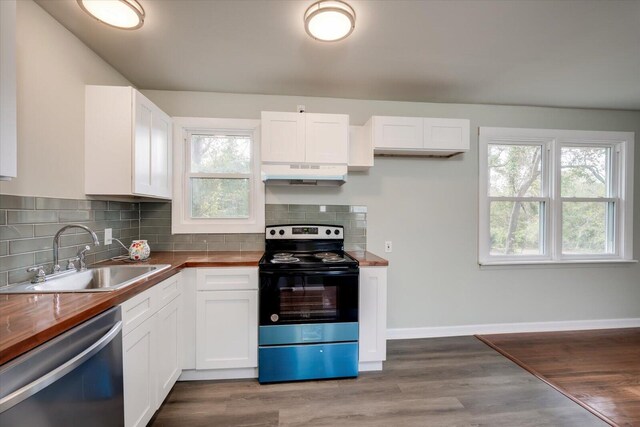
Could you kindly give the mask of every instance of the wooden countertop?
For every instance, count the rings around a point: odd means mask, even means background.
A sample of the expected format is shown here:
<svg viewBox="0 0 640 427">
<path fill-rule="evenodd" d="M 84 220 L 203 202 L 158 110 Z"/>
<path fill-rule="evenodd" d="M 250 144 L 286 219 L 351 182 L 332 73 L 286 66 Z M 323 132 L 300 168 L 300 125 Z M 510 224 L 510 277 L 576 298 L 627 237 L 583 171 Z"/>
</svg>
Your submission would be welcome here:
<svg viewBox="0 0 640 427">
<path fill-rule="evenodd" d="M 0 365 L 5 363 L 104 311 L 125 301 L 135 295 L 179 272 L 182 268 L 195 267 L 224 267 L 257 266 L 264 252 L 156 252 L 150 257 L 149 264 L 170 264 L 171 268 L 120 290 L 101 293 L 18 294 L 0 294 Z M 386 266 L 389 262 L 368 252 L 348 252 L 360 262 L 360 266 Z M 123 263 L 109 260 L 109 264 Z"/>
</svg>

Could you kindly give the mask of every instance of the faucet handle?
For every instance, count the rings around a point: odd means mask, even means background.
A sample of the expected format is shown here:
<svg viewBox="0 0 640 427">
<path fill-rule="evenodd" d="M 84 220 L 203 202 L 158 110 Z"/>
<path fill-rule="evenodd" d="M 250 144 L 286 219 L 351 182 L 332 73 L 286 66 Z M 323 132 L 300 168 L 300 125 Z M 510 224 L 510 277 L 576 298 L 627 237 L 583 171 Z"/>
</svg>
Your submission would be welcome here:
<svg viewBox="0 0 640 427">
<path fill-rule="evenodd" d="M 79 262 L 80 271 L 86 271 L 85 254 L 90 250 L 90 246 L 86 245 L 83 249 L 79 250 L 77 254 L 77 258 Z"/>
<path fill-rule="evenodd" d="M 73 271 L 77 270 L 75 264 L 74 264 L 75 262 L 80 260 L 80 258 L 78 257 L 73 257 L 68 260 L 68 263 L 66 269 L 68 271 Z"/>
<path fill-rule="evenodd" d="M 32 280 L 32 283 L 41 283 L 45 281 L 46 275 L 45 271 L 44 270 L 44 266 L 40 265 L 36 265 L 38 266 L 34 266 L 27 268 L 27 272 L 36 272 L 36 274 Z"/>
</svg>

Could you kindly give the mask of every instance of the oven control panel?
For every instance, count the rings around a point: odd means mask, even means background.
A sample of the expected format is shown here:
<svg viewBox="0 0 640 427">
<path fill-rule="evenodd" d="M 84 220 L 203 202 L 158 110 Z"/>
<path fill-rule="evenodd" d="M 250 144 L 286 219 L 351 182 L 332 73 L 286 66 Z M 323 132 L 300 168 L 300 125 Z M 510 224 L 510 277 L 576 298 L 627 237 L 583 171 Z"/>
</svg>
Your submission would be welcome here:
<svg viewBox="0 0 640 427">
<path fill-rule="evenodd" d="M 266 239 L 322 239 L 344 239 L 344 231 L 343 226 L 323 225 L 275 225 L 266 227 Z"/>
</svg>

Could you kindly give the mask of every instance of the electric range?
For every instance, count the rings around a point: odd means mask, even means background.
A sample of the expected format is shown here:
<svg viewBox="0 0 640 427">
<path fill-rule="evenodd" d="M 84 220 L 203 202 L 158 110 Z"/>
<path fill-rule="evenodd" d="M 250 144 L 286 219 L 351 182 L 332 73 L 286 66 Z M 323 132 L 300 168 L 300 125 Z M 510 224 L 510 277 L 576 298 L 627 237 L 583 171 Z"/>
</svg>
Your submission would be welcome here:
<svg viewBox="0 0 640 427">
<path fill-rule="evenodd" d="M 358 373 L 358 297 L 359 275 L 358 261 L 344 252 L 344 228 L 340 226 L 297 224 L 267 226 L 265 236 L 265 253 L 259 263 L 260 282 L 259 297 L 259 377 L 260 383 L 347 377 L 355 377 Z"/>
</svg>

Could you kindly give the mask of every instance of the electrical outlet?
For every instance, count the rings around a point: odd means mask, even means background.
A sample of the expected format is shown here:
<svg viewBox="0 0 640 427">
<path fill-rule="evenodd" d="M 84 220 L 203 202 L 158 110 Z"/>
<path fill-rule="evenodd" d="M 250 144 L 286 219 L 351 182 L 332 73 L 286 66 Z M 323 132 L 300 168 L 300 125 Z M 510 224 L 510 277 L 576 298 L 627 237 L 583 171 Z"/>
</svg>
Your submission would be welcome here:
<svg viewBox="0 0 640 427">
<path fill-rule="evenodd" d="M 391 253 L 392 251 L 392 241 L 385 241 L 385 252 L 387 253 Z"/>
<path fill-rule="evenodd" d="M 104 232 L 104 243 L 105 245 L 109 245 L 112 244 L 113 240 L 112 233 L 112 228 L 106 228 Z"/>
</svg>

